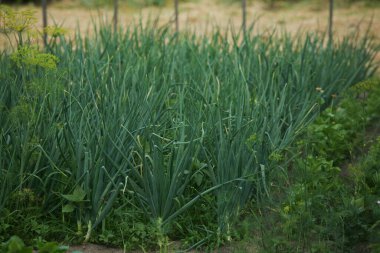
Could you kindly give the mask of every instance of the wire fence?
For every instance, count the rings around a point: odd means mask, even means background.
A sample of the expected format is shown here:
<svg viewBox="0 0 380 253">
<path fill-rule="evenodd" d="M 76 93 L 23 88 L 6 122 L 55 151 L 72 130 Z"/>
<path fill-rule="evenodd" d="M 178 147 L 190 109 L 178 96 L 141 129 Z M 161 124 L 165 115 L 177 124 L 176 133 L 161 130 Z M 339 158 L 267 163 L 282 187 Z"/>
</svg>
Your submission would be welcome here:
<svg viewBox="0 0 380 253">
<path fill-rule="evenodd" d="M 334 4 L 334 0 L 329 0 L 329 5 L 328 28 L 328 33 L 330 44 L 333 40 L 333 20 Z M 43 23 L 43 40 L 46 46 L 47 40 L 46 28 L 48 24 L 47 19 L 47 0 L 41 0 Z M 241 0 L 242 16 L 242 23 L 241 28 L 244 34 L 246 33 L 247 19 L 247 0 Z M 175 31 L 179 33 L 179 14 L 180 16 L 179 9 L 179 0 L 174 0 L 174 17 Z M 113 21 L 114 29 L 116 32 L 118 24 L 119 2 L 118 0 L 113 0 L 114 9 Z"/>
</svg>

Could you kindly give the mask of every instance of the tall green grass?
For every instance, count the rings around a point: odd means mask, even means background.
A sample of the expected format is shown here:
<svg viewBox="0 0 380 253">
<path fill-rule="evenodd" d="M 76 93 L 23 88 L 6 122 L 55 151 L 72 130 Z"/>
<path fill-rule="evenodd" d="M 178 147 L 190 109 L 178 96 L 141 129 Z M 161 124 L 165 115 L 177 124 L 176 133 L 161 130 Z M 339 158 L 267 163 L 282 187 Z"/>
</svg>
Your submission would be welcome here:
<svg viewBox="0 0 380 253">
<path fill-rule="evenodd" d="M 26 57 L 39 58 L 38 54 L 2 54 L 0 60 L 0 213 L 23 202 L 14 195 L 28 188 L 40 199 L 44 213 L 68 223 L 76 222 L 78 234 L 89 240 L 92 232 L 107 216 L 115 200 L 122 194 L 129 195 L 134 207 L 143 210 L 146 217 L 157 230 L 157 243 L 164 252 L 167 246 L 169 232 L 180 215 L 186 213 L 202 196 L 209 195 L 213 201 L 210 211 L 216 213 L 218 228 L 214 233 L 220 241 L 231 239 L 231 229 L 241 209 L 252 199 L 266 195 L 267 176 L 276 172 L 278 164 L 284 161 L 283 153 L 296 137 L 335 96 L 352 85 L 372 75 L 376 65 L 373 61 L 375 52 L 370 40 L 366 37 L 362 40 L 346 38 L 334 45 L 327 44 L 325 36 L 311 35 L 297 37 L 266 35 L 239 35 L 217 31 L 210 37 L 199 37 L 171 33 L 168 28 L 154 28 L 140 26 L 124 31 L 113 32 L 110 27 L 99 27 L 91 38 L 78 35 L 72 39 L 61 38 L 53 43 L 48 44 L 47 51 L 60 59 L 56 68 L 25 60 Z M 193 182 L 201 174 L 203 178 L 198 185 Z"/>
</svg>

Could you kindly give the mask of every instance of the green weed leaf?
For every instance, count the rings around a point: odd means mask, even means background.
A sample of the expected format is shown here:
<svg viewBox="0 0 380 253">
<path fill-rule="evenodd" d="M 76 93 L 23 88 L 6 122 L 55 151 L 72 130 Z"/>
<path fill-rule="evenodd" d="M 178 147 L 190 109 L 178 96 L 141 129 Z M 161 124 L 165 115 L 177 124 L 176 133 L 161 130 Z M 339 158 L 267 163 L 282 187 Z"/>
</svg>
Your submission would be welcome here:
<svg viewBox="0 0 380 253">
<path fill-rule="evenodd" d="M 73 212 L 75 208 L 74 205 L 70 204 L 68 204 L 62 207 L 62 213 L 69 213 Z"/>
<path fill-rule="evenodd" d="M 62 197 L 71 202 L 83 202 L 85 198 L 86 194 L 86 192 L 79 186 L 78 186 L 74 189 L 73 194 L 66 195 L 62 195 Z"/>
</svg>

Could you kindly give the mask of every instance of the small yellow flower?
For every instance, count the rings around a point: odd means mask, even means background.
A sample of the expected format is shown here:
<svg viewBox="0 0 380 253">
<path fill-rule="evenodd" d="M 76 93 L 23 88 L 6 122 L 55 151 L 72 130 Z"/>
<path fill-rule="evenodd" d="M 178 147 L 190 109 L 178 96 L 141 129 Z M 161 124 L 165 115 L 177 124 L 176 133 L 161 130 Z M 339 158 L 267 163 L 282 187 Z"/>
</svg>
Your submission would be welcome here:
<svg viewBox="0 0 380 253">
<path fill-rule="evenodd" d="M 37 20 L 35 16 L 35 12 L 30 10 L 16 11 L 9 7 L 4 5 L 0 5 L 0 30 L 5 33 L 10 32 L 20 32 L 20 33 L 28 30 L 31 29 L 36 22 Z"/>
<path fill-rule="evenodd" d="M 29 46 L 23 46 L 18 48 L 18 50 L 13 53 L 12 52 L 11 59 L 14 63 L 15 62 L 18 67 L 29 66 L 38 66 L 47 69 L 56 69 L 58 61 L 59 61 L 57 57 L 54 55 L 47 53 L 43 53 L 39 52 L 37 48 Z"/>
<path fill-rule="evenodd" d="M 55 26 L 47 26 L 44 30 L 45 33 L 50 36 L 55 37 L 53 38 L 59 37 L 66 34 L 67 33 L 67 29 L 61 27 Z"/>
<path fill-rule="evenodd" d="M 316 87 L 316 91 L 320 93 L 323 93 L 325 91 L 320 87 Z"/>
<path fill-rule="evenodd" d="M 269 160 L 272 161 L 278 162 L 282 160 L 283 158 L 283 157 L 280 153 L 276 152 L 272 152 L 269 156 Z"/>
</svg>

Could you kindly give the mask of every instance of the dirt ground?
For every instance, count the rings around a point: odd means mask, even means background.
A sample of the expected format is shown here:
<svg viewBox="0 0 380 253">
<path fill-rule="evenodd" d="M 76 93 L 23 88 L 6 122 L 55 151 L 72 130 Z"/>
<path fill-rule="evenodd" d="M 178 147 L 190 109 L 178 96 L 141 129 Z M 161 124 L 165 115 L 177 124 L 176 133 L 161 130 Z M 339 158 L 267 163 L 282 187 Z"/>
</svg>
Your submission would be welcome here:
<svg viewBox="0 0 380 253">
<path fill-rule="evenodd" d="M 83 253 L 124 253 L 128 252 L 129 253 L 144 253 L 147 251 L 125 251 L 125 252 L 121 249 L 112 248 L 100 245 L 92 244 L 87 244 L 85 245 L 71 246 L 68 252 L 71 253 L 75 251 L 79 251 Z M 257 249 L 252 245 L 242 245 L 244 246 L 239 246 L 239 248 L 238 252 L 242 252 L 253 253 L 257 252 Z M 236 250 L 233 246 L 229 246 L 227 247 L 223 247 L 214 252 L 215 253 L 232 253 L 236 252 Z M 173 248 L 178 248 L 178 244 L 173 242 L 172 247 Z M 188 251 L 188 253 L 196 253 L 200 251 L 191 250 L 193 251 Z M 177 252 L 177 251 L 173 249 L 171 250 L 169 249 L 170 252 Z"/>
<path fill-rule="evenodd" d="M 125 252 L 121 249 L 119 249 L 111 248 L 99 245 L 92 244 L 88 244 L 86 245 L 72 246 L 70 247 L 68 252 L 79 251 L 85 253 L 123 253 Z"/>
</svg>

